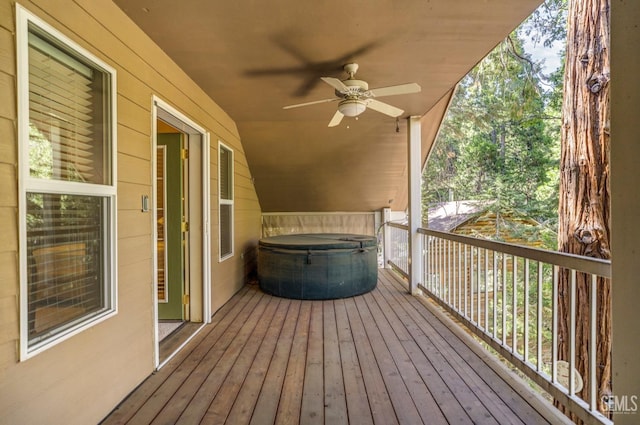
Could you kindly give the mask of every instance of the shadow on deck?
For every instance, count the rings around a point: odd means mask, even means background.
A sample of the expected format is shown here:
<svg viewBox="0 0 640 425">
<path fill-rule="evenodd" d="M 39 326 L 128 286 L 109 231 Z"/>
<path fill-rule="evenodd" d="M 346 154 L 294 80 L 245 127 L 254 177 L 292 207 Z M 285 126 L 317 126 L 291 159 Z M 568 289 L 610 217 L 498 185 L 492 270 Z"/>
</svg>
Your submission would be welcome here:
<svg viewBox="0 0 640 425">
<path fill-rule="evenodd" d="M 563 420 L 554 408 L 488 355 L 463 332 L 450 330 L 451 322 L 435 308 L 408 294 L 398 279 L 389 270 L 380 270 L 377 288 L 369 294 L 347 299 L 327 301 L 300 301 L 277 298 L 262 293 L 257 286 L 246 286 L 214 315 L 212 324 L 204 328 L 179 354 L 132 393 L 104 420 L 104 424 L 132 423 L 195 424 L 383 424 L 526 424 L 557 423 Z"/>
</svg>

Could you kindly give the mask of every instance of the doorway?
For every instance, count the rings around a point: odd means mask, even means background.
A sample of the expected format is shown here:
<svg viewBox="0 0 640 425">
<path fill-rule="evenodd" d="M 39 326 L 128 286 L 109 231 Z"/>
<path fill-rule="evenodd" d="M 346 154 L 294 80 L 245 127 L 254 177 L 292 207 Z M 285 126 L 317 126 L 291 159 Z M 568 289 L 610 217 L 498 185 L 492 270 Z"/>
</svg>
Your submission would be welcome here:
<svg viewBox="0 0 640 425">
<path fill-rule="evenodd" d="M 186 217 L 186 207 L 189 201 L 185 196 L 188 192 L 188 178 L 184 178 L 187 165 L 184 144 L 185 135 L 159 119 L 158 123 L 156 160 L 157 174 L 156 206 L 157 216 L 157 278 L 158 316 L 160 327 L 160 338 L 161 342 L 168 333 L 165 329 L 171 329 L 188 319 L 189 308 L 188 303 L 188 270 L 185 266 L 185 258 L 188 258 L 188 231 Z"/>
<path fill-rule="evenodd" d="M 159 369 L 175 354 L 209 321 L 210 311 L 209 247 L 208 202 L 209 197 L 208 166 L 209 139 L 206 132 L 159 99 L 154 99 L 154 122 L 153 155 L 154 197 L 153 206 L 155 222 L 154 235 L 154 285 L 156 345 L 156 365 Z"/>
</svg>

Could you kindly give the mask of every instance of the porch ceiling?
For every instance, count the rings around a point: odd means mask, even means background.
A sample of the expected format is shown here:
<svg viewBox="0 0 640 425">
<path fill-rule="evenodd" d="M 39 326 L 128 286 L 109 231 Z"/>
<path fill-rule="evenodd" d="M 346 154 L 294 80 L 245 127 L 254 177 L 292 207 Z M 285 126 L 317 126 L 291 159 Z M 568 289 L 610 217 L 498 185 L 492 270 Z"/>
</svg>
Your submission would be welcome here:
<svg viewBox="0 0 640 425">
<path fill-rule="evenodd" d="M 236 122 L 263 211 L 367 211 L 389 206 L 398 211 L 406 207 L 406 118 L 410 115 L 423 116 L 423 158 L 427 155 L 455 84 L 485 55 L 540 4 L 542 0 L 384 0 L 372 2 L 353 0 L 302 1 L 298 0 L 247 1 L 114 0 L 152 39 L 184 69 Z M 382 100 L 405 110 L 396 132 L 396 119 L 368 110 L 357 121 L 345 117 L 340 127 L 328 128 L 328 123 L 337 107 L 336 102 L 283 111 L 282 106 L 333 97 L 333 89 L 319 80 L 321 76 L 347 77 L 342 70 L 343 64 L 353 61 L 361 65 L 357 77 L 368 82 L 371 88 L 414 82 L 422 86 L 422 93 L 386 98 Z"/>
</svg>

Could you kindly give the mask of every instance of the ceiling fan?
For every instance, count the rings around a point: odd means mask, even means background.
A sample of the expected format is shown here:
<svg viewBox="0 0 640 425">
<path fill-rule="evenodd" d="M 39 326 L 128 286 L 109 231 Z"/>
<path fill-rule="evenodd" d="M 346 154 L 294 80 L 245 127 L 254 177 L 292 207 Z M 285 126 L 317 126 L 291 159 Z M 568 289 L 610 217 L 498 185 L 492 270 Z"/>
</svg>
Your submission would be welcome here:
<svg viewBox="0 0 640 425">
<path fill-rule="evenodd" d="M 289 109 L 329 102 L 339 101 L 337 111 L 327 126 L 332 127 L 339 125 L 344 116 L 352 117 L 356 117 L 362 113 L 368 108 L 392 117 L 397 117 L 403 114 L 403 110 L 383 102 L 376 100 L 375 98 L 394 95 L 417 93 L 421 91 L 421 87 L 416 83 L 411 83 L 379 88 L 369 90 L 368 83 L 362 80 L 355 79 L 354 76 L 358 69 L 358 64 L 354 63 L 344 64 L 344 70 L 350 76 L 344 80 L 332 77 L 321 77 L 322 80 L 334 88 L 336 97 L 332 98 L 298 104 L 283 107 L 283 109 Z"/>
</svg>

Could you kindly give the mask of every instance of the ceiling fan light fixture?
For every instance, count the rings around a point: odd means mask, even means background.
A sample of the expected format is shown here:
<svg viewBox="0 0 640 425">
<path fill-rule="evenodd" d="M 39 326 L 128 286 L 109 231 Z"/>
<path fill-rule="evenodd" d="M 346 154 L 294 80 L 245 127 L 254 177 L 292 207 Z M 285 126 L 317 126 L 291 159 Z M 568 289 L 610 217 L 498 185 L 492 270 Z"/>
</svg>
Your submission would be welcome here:
<svg viewBox="0 0 640 425">
<path fill-rule="evenodd" d="M 334 89 L 335 97 L 292 105 L 284 106 L 283 109 L 289 109 L 330 102 L 339 101 L 337 110 L 327 127 L 334 127 L 340 124 L 344 116 L 356 118 L 368 109 L 396 118 L 404 114 L 404 110 L 378 100 L 375 98 L 397 95 L 417 93 L 421 91 L 421 87 L 416 82 L 377 88 L 369 90 L 368 82 L 354 78 L 359 65 L 351 63 L 344 66 L 345 72 L 350 76 L 344 80 L 333 77 L 320 77 L 323 81 Z"/>
<path fill-rule="evenodd" d="M 365 111 L 367 106 L 365 102 L 361 100 L 355 99 L 347 99 L 340 102 L 338 106 L 338 110 L 344 115 L 350 117 L 355 117 L 359 115 Z"/>
</svg>

